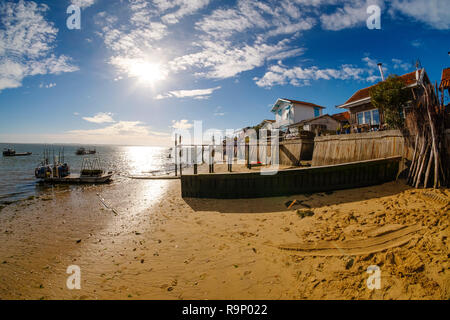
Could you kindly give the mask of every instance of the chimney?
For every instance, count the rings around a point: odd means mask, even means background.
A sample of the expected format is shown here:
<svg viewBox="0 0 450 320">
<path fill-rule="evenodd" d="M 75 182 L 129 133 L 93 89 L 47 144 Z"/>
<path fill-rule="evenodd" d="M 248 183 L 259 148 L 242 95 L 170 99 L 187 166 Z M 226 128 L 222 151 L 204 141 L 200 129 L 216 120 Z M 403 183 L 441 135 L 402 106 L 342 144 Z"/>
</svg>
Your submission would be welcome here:
<svg viewBox="0 0 450 320">
<path fill-rule="evenodd" d="M 385 79 L 382 67 L 382 63 L 379 63 L 377 64 L 381 75 L 382 81 L 386 80 Z"/>
</svg>

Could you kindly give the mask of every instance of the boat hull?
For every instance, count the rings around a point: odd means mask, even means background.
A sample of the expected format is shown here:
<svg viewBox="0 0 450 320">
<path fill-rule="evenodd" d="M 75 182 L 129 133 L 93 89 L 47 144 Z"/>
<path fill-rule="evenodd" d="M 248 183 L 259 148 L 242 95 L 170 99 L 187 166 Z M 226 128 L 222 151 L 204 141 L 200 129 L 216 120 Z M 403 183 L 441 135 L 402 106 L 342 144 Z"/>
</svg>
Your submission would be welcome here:
<svg viewBox="0 0 450 320">
<path fill-rule="evenodd" d="M 33 154 L 30 152 L 26 152 L 28 153 L 21 153 L 9 154 L 3 153 L 3 156 L 6 157 L 14 157 L 29 156 Z"/>
<path fill-rule="evenodd" d="M 51 177 L 51 178 L 40 179 L 40 182 L 55 184 L 102 184 L 110 182 L 112 177 L 112 174 L 104 174 L 106 175 L 96 176 L 78 176 L 72 175 L 65 177 L 59 178 L 55 178 Z"/>
</svg>

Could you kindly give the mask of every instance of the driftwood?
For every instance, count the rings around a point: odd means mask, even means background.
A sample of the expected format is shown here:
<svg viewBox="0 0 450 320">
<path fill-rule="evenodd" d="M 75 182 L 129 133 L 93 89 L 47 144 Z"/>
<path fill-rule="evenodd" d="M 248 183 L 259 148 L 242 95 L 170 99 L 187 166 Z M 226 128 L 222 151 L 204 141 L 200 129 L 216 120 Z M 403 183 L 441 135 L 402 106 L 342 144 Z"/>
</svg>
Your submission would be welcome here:
<svg viewBox="0 0 450 320">
<path fill-rule="evenodd" d="M 417 188 L 422 187 L 426 188 L 431 187 L 438 188 L 443 185 L 447 184 L 449 180 L 447 167 L 450 163 L 446 156 L 445 129 L 445 121 L 448 116 L 443 99 L 443 91 L 439 92 L 437 85 L 420 83 L 418 95 L 414 94 L 415 102 L 411 110 L 408 130 L 416 136 L 414 144 L 414 153 L 408 175 L 408 184 Z"/>
<path fill-rule="evenodd" d="M 418 132 L 416 135 L 414 147 L 414 151 L 411 164 L 410 170 L 408 174 L 408 182 L 410 182 L 411 181 L 412 173 L 414 170 L 414 169 L 416 162 L 415 162 L 418 146 L 418 142 L 419 136 Z"/>
</svg>

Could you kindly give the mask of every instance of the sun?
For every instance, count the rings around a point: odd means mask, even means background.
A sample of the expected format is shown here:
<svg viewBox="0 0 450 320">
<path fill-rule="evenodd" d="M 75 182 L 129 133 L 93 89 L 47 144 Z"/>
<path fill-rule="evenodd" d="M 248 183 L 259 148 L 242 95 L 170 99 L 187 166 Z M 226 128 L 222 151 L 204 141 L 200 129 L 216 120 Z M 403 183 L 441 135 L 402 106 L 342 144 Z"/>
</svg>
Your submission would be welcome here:
<svg viewBox="0 0 450 320">
<path fill-rule="evenodd" d="M 129 72 L 130 76 L 135 77 L 141 83 L 147 85 L 153 85 L 160 81 L 165 79 L 167 75 L 166 71 L 163 68 L 160 64 L 143 61 L 136 61 L 129 65 Z"/>
</svg>

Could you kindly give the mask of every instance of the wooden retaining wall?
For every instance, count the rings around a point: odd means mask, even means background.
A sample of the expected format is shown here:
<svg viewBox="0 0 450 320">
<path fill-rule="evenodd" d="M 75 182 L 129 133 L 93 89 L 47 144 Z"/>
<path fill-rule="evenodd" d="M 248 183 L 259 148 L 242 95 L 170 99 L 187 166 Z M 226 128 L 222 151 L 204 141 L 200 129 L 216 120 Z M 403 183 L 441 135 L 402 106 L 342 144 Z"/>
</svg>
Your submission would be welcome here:
<svg viewBox="0 0 450 320">
<path fill-rule="evenodd" d="M 395 180 L 399 169 L 400 157 L 392 157 L 387 159 L 370 160 L 344 164 L 316 167 L 293 169 L 280 171 L 274 175 L 262 175 L 258 172 L 252 173 L 203 174 L 195 175 L 182 175 L 181 180 L 182 197 L 207 198 L 252 198 L 278 196 L 315 192 L 321 192 L 334 190 L 369 186 Z"/>
<path fill-rule="evenodd" d="M 405 139 L 399 130 L 388 130 L 388 131 L 348 134 L 316 137 L 315 141 L 312 166 L 319 166 L 336 164 L 384 158 L 399 156 L 407 159 L 411 159 L 413 154 L 413 149 L 407 146 Z"/>
</svg>

